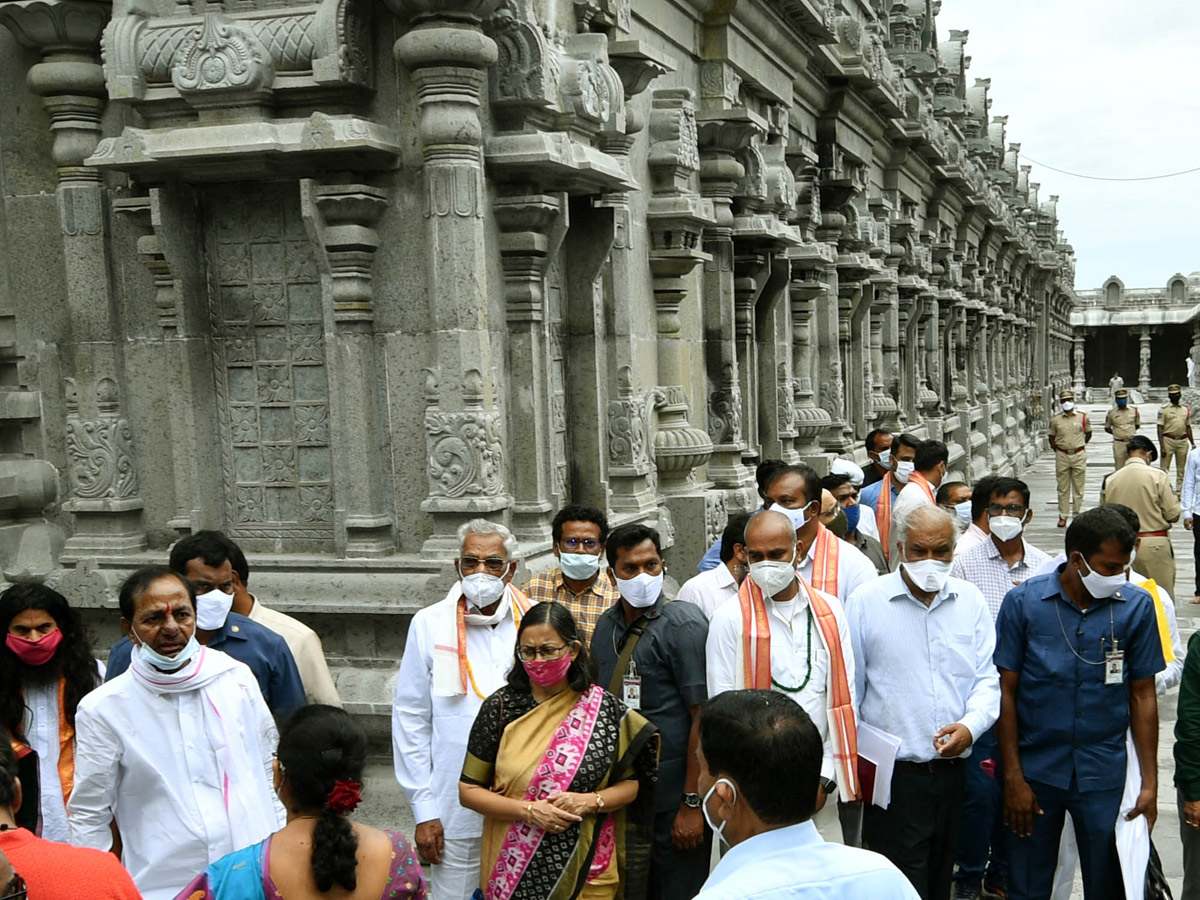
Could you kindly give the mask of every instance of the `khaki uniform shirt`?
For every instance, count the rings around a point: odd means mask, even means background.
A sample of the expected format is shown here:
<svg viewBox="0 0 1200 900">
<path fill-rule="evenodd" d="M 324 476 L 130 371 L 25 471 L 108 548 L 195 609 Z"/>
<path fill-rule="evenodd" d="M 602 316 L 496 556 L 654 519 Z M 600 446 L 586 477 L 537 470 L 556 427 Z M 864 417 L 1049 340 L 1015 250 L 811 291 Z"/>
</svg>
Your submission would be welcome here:
<svg viewBox="0 0 1200 900">
<path fill-rule="evenodd" d="M 1105 428 L 1110 430 L 1115 440 L 1127 440 L 1135 434 L 1140 424 L 1140 415 L 1136 407 L 1127 407 L 1123 409 L 1118 407 L 1112 408 L 1108 411 L 1105 422 Z"/>
<path fill-rule="evenodd" d="M 1073 451 L 1081 448 L 1086 444 L 1085 435 L 1091 435 L 1091 427 L 1084 414 L 1075 409 L 1069 413 L 1060 413 L 1052 417 L 1049 427 L 1049 434 L 1058 450 Z"/>
<path fill-rule="evenodd" d="M 1163 531 L 1169 528 L 1171 521 L 1177 521 L 1181 512 L 1180 503 L 1173 490 L 1171 476 L 1159 468 L 1150 466 L 1142 458 L 1130 456 L 1123 468 L 1107 476 L 1101 495 L 1101 503 L 1122 503 L 1134 510 L 1139 516 L 1141 532 Z"/>
<path fill-rule="evenodd" d="M 1185 437 L 1190 417 L 1190 408 L 1182 403 L 1177 406 L 1169 403 L 1160 407 L 1157 424 L 1162 427 L 1164 436 L 1178 438 Z"/>
</svg>

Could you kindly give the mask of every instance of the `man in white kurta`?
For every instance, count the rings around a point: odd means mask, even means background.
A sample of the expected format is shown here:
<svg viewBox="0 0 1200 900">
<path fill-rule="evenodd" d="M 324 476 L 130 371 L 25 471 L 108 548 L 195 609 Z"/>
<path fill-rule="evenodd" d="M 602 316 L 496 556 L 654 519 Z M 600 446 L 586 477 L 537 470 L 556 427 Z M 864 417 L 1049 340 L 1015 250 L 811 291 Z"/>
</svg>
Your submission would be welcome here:
<svg viewBox="0 0 1200 900">
<path fill-rule="evenodd" d="M 839 776 L 829 724 L 830 651 L 813 614 L 809 590 L 816 590 L 793 574 L 791 585 L 770 595 L 765 604 L 769 623 L 771 688 L 789 696 L 807 712 L 820 733 L 824 748 L 821 773 L 822 795 L 828 798 L 813 820 L 825 839 L 841 841 L 842 831 L 833 797 Z M 706 648 L 706 671 L 709 697 L 748 687 L 745 676 L 746 647 L 742 605 L 737 599 L 718 608 L 710 622 Z M 771 588 L 762 588 L 762 562 L 791 562 L 798 549 L 790 521 L 781 514 L 765 512 L 754 515 L 746 531 L 746 545 L 751 577 L 766 596 Z M 855 668 L 846 616 L 838 597 L 825 592 L 817 592 L 832 612 L 836 623 L 846 676 L 850 685 L 854 684 Z"/>
<path fill-rule="evenodd" d="M 484 698 L 502 686 L 515 658 L 517 625 L 529 604 L 524 594 L 510 584 L 515 567 L 516 541 L 506 528 L 476 518 L 459 529 L 461 552 L 455 564 L 460 578 L 442 600 L 417 612 L 410 625 L 397 679 L 392 719 L 395 774 L 407 797 L 417 825 L 415 839 L 421 858 L 430 865 L 431 892 L 439 900 L 468 900 L 480 884 L 482 816 L 459 805 L 458 786 L 470 730 Z"/>
<path fill-rule="evenodd" d="M 146 900 L 171 900 L 195 875 L 224 855 L 261 841 L 284 824 L 283 810 L 272 789 L 272 765 L 278 734 L 255 677 L 248 667 L 221 652 L 195 643 L 194 596 L 186 580 L 162 566 L 135 571 L 121 589 L 122 626 L 135 645 L 129 669 L 84 697 L 76 713 L 75 785 L 67 806 L 72 844 L 109 851 L 114 819 L 122 840 L 122 861 Z"/>
</svg>

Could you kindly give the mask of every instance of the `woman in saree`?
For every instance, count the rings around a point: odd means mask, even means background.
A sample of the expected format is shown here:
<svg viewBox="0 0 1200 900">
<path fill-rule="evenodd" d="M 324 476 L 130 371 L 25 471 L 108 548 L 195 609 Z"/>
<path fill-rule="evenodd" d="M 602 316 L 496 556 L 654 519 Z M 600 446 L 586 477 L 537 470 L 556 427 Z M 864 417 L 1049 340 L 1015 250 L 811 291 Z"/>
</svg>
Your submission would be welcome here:
<svg viewBox="0 0 1200 900">
<path fill-rule="evenodd" d="M 364 729 L 351 715 L 339 708 L 315 704 L 296 711 L 282 727 L 274 767 L 274 787 L 287 812 L 286 826 L 260 843 L 229 854 L 212 864 L 178 895 L 176 900 L 318 900 L 426 900 L 426 885 L 417 856 L 401 833 L 371 828 L 346 818 L 360 803 L 361 777 L 369 744 Z"/>
<path fill-rule="evenodd" d="M 645 895 L 652 835 L 654 782 L 657 768 L 658 739 L 654 725 L 592 681 L 590 660 L 569 610 L 553 602 L 534 605 L 523 617 L 518 630 L 516 660 L 504 686 L 485 700 L 473 724 L 460 785 L 460 802 L 485 816 L 481 858 L 481 890 L 484 900 L 641 900 Z"/>
</svg>

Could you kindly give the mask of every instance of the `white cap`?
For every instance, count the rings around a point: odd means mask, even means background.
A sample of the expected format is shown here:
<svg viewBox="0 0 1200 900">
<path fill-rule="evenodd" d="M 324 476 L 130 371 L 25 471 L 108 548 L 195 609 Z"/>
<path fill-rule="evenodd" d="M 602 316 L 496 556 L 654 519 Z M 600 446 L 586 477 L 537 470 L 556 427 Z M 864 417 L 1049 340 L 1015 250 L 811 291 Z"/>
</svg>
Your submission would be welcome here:
<svg viewBox="0 0 1200 900">
<path fill-rule="evenodd" d="M 864 472 L 860 467 L 851 461 L 843 458 L 836 458 L 831 462 L 830 469 L 830 474 L 849 476 L 852 485 L 858 487 L 862 485 L 864 478 Z"/>
</svg>

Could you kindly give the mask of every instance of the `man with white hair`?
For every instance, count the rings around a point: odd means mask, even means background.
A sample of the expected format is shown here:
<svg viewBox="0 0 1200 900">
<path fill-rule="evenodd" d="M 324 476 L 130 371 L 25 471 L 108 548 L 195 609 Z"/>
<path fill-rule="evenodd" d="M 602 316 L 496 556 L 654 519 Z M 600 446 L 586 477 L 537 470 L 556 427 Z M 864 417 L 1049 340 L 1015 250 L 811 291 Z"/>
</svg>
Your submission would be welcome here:
<svg viewBox="0 0 1200 900">
<path fill-rule="evenodd" d="M 935 504 L 921 504 L 897 523 L 899 569 L 857 589 L 847 603 L 860 721 L 895 736 L 900 742 L 891 784 L 891 799 L 887 809 L 866 803 L 863 828 L 863 845 L 889 858 L 907 876 L 923 900 L 948 900 L 957 845 L 959 812 L 964 792 L 966 762 L 975 740 L 995 724 L 1000 706 L 999 676 L 992 662 L 996 633 L 984 597 L 973 584 L 950 576 L 958 531 L 953 517 Z"/>
<path fill-rule="evenodd" d="M 510 583 L 516 568 L 517 541 L 507 527 L 475 518 L 459 528 L 460 553 L 454 564 L 459 578 L 442 600 L 417 612 L 411 621 L 397 679 L 392 722 L 395 773 L 407 796 L 416 822 L 415 842 L 421 859 L 430 865 L 430 883 L 437 900 L 468 900 L 479 885 L 482 816 L 459 805 L 458 784 L 470 730 L 483 700 L 502 685 L 514 658 L 517 627 L 529 604 L 527 597 Z"/>
</svg>

